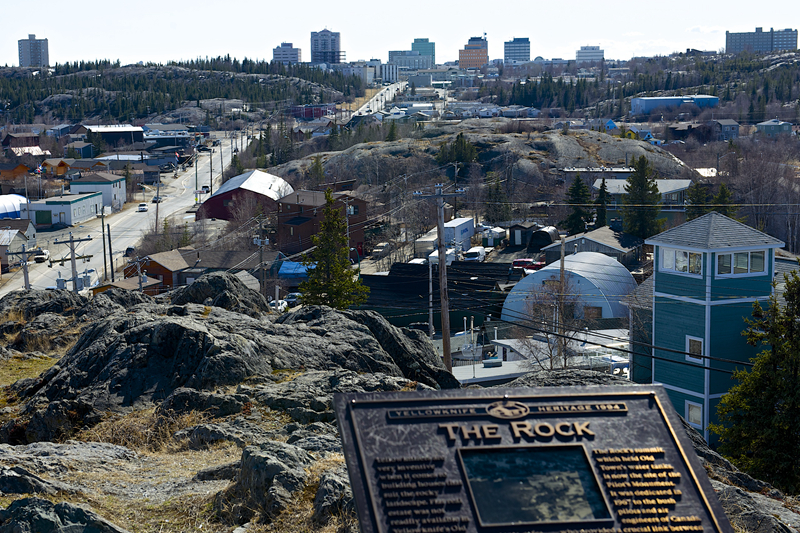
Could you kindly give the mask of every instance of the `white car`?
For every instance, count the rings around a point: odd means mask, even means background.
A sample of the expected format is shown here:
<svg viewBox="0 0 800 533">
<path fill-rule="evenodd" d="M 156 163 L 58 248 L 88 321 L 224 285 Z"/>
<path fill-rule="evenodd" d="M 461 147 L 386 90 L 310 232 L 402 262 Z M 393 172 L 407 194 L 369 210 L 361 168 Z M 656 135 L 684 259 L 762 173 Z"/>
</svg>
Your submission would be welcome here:
<svg viewBox="0 0 800 533">
<path fill-rule="evenodd" d="M 141 212 L 147 212 L 148 210 L 148 205 L 145 203 L 140 203 L 138 206 L 138 211 Z"/>
<path fill-rule="evenodd" d="M 286 312 L 289 306 L 285 300 L 279 300 L 277 301 L 273 300 L 269 302 L 270 310 L 280 313 Z"/>
<path fill-rule="evenodd" d="M 35 252 L 34 257 L 34 261 L 38 263 L 44 263 L 50 258 L 50 254 L 49 250 L 45 249 L 40 249 Z"/>
</svg>

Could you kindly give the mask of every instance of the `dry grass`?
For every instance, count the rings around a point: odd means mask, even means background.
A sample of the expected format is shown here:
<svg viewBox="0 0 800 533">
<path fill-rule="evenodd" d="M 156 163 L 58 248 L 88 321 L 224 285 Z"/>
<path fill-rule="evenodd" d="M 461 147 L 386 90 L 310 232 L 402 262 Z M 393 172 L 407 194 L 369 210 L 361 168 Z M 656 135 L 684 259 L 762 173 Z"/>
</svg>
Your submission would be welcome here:
<svg viewBox="0 0 800 533">
<path fill-rule="evenodd" d="M 371 99 L 374 95 L 378 93 L 381 89 L 375 88 L 367 88 L 365 91 L 365 96 L 358 98 L 357 97 L 351 105 L 350 103 L 350 109 L 354 111 L 354 112 Z"/>
<path fill-rule="evenodd" d="M 171 411 L 162 411 L 151 408 L 128 414 L 124 416 L 110 416 L 106 419 L 92 428 L 83 431 L 74 437 L 77 440 L 109 443 L 124 446 L 139 451 L 159 452 L 183 448 L 183 443 L 177 443 L 172 436 L 179 430 L 199 424 L 206 421 L 208 417 L 204 413 L 193 411 L 186 413 L 175 413 Z"/>
<path fill-rule="evenodd" d="M 23 325 L 27 323 L 27 319 L 23 311 L 19 308 L 15 308 L 1 315 L 0 316 L 0 323 L 4 323 L 10 321 L 19 323 Z"/>
<path fill-rule="evenodd" d="M 0 362 L 0 386 L 6 386 L 20 379 L 36 377 L 56 363 L 58 359 L 50 357 L 36 357 L 24 358 L 17 356 Z"/>
</svg>

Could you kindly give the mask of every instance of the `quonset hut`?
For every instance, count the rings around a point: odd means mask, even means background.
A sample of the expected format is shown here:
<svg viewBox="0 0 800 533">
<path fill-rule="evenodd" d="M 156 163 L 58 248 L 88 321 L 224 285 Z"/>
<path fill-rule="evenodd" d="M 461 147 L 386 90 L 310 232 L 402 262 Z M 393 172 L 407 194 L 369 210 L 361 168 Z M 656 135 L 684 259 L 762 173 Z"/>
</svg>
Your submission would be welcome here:
<svg viewBox="0 0 800 533">
<path fill-rule="evenodd" d="M 565 277 L 571 285 L 571 290 L 580 296 L 579 304 L 575 307 L 575 318 L 589 317 L 599 319 L 628 317 L 628 309 L 620 300 L 636 289 L 637 285 L 629 271 L 615 259 L 596 252 L 582 252 L 565 257 Z M 551 280 L 558 280 L 560 275 L 560 261 L 556 261 L 528 275 L 519 281 L 508 295 L 503 306 L 501 320 L 510 322 L 528 320 L 528 296 Z"/>
<path fill-rule="evenodd" d="M 6 195 L 0 195 L 0 219 L 13 218 L 20 218 L 20 213 L 21 211 L 20 206 L 27 202 L 26 198 L 20 195 L 14 194 L 10 194 Z"/>
</svg>

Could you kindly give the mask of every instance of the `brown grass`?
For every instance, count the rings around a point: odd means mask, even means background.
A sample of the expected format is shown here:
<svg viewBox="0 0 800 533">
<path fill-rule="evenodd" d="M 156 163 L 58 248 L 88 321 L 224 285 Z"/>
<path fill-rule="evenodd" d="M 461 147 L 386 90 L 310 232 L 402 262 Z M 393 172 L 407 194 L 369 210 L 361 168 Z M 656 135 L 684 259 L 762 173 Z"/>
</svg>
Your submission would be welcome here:
<svg viewBox="0 0 800 533">
<path fill-rule="evenodd" d="M 154 407 L 121 416 L 112 415 L 92 428 L 82 431 L 73 438 L 77 440 L 109 443 L 124 446 L 139 451 L 159 452 L 178 449 L 183 447 L 183 443 L 176 443 L 173 436 L 177 431 L 206 421 L 208 417 L 204 413 L 193 411 L 186 413 L 175 413 L 171 411 L 157 411 Z"/>
<path fill-rule="evenodd" d="M 20 379 L 36 377 L 56 363 L 58 359 L 50 357 L 36 357 L 24 358 L 16 356 L 4 361 L 0 361 L 0 386 L 6 386 Z"/>
</svg>

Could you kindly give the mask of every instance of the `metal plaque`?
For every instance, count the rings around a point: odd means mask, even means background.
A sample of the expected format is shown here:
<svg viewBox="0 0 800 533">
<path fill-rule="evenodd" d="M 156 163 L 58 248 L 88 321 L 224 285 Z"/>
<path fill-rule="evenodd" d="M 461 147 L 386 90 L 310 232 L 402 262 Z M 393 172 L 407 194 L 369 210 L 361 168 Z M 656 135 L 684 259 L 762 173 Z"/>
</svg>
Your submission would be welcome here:
<svg viewBox="0 0 800 533">
<path fill-rule="evenodd" d="M 362 531 L 366 533 L 527 533 L 562 531 L 582 533 L 732 533 L 731 527 L 698 460 L 679 419 L 660 385 L 598 387 L 479 389 L 390 393 L 336 394 L 334 402 Z"/>
</svg>

